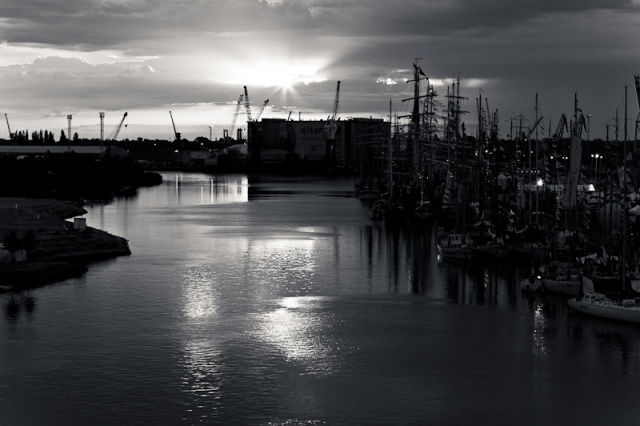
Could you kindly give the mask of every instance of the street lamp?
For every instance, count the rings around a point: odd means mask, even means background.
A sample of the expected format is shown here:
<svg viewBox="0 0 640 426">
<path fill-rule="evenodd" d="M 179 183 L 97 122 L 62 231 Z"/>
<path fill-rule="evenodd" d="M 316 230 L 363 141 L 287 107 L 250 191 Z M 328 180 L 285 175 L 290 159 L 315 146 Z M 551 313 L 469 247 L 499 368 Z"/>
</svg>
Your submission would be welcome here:
<svg viewBox="0 0 640 426">
<path fill-rule="evenodd" d="M 595 159 L 595 172 L 594 170 L 595 179 L 597 182 L 598 172 L 598 159 L 603 157 L 601 155 L 597 153 L 595 154 L 591 154 L 591 157 Z"/>
<path fill-rule="evenodd" d="M 542 187 L 544 183 L 542 178 L 538 178 L 536 182 L 537 187 L 536 190 L 536 224 L 538 224 L 539 208 L 539 192 Z"/>
</svg>

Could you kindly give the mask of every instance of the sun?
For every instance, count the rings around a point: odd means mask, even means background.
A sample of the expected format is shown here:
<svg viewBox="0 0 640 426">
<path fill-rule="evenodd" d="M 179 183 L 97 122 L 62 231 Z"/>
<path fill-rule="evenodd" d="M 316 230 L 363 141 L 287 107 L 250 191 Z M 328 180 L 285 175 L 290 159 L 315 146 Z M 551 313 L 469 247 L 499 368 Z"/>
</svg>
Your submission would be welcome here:
<svg viewBox="0 0 640 426">
<path fill-rule="evenodd" d="M 244 86 L 255 87 L 273 88 L 283 92 L 293 91 L 296 86 L 302 84 L 306 85 L 326 81 L 326 78 L 320 75 L 321 71 L 324 67 L 324 63 L 320 60 L 294 61 L 264 59 L 262 60 L 257 60 L 248 66 L 240 68 L 236 68 L 237 71 L 231 79 L 230 83 Z"/>
<path fill-rule="evenodd" d="M 310 63 L 305 64 L 278 62 L 261 62 L 254 68 L 261 71 L 256 75 L 252 76 L 253 85 L 265 87 L 273 87 L 284 93 L 295 91 L 295 87 L 302 84 L 306 85 L 325 81 L 327 79 L 319 75 L 320 68 L 318 64 Z"/>
</svg>

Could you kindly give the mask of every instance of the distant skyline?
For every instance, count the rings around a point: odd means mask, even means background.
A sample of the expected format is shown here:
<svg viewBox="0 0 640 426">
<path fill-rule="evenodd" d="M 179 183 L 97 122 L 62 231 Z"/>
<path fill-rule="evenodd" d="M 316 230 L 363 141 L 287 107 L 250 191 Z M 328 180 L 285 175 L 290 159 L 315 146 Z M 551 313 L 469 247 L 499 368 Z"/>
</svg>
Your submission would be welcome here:
<svg viewBox="0 0 640 426">
<path fill-rule="evenodd" d="M 627 129 L 632 139 L 639 110 L 633 76 L 640 73 L 640 0 L 510 0 L 427 0 L 286 0 L 274 1 L 244 0 L 83 0 L 61 2 L 8 0 L 0 3 L 0 137 L 9 138 L 4 113 L 8 116 L 12 131 L 50 130 L 58 140 L 61 129 L 67 132 L 67 115 L 72 115 L 72 130 L 84 138 L 100 138 L 99 112 L 105 112 L 105 137 L 129 113 L 119 138 L 172 139 L 171 110 L 178 130 L 189 141 L 199 136 L 218 138 L 230 126 L 239 96 L 247 85 L 253 115 L 269 99 L 261 118 L 281 118 L 326 119 L 332 112 L 337 80 L 341 80 L 339 118 L 372 117 L 388 120 L 390 99 L 394 113 L 406 114 L 411 106 L 401 100 L 411 97 L 412 64 L 416 58 L 445 105 L 446 88 L 452 78 L 460 77 L 466 128 L 469 134 L 475 134 L 478 96 L 488 99 L 489 109 L 499 111 L 501 138 L 510 135 L 510 120 L 522 115 L 533 126 L 537 93 L 542 137 L 554 132 L 562 113 L 571 118 L 576 92 L 583 114 L 590 115 L 590 138 L 606 138 L 606 125 L 613 140 L 616 110 L 619 115 L 619 137 L 623 139 L 625 83 L 628 87 Z M 245 107 L 241 107 L 236 127 L 245 127 Z"/>
</svg>

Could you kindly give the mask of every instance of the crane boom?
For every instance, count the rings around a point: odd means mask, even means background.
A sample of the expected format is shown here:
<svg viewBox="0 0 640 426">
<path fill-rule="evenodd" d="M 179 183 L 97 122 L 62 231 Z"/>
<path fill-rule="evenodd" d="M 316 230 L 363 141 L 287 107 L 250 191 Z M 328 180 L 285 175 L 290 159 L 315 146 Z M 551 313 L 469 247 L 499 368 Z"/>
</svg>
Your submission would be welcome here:
<svg viewBox="0 0 640 426">
<path fill-rule="evenodd" d="M 541 116 L 535 123 L 533 127 L 529 130 L 527 137 L 527 138 L 531 137 L 535 130 L 539 125 L 543 118 L 543 116 Z"/>
<path fill-rule="evenodd" d="M 589 131 L 588 126 L 588 124 L 584 115 L 580 113 L 580 116 L 578 120 L 576 131 L 577 131 L 577 136 L 581 138 L 582 132 L 583 131 L 587 132 Z"/>
<path fill-rule="evenodd" d="M 14 137 L 9 124 L 8 116 L 5 112 L 5 116 L 7 124 L 9 135 L 10 139 L 13 139 Z"/>
<path fill-rule="evenodd" d="M 336 120 L 338 112 L 339 105 L 339 101 L 340 81 L 338 81 L 337 84 L 334 104 L 333 111 L 333 115 L 328 118 L 328 122 L 324 129 L 324 135 L 325 139 L 330 140 L 335 139 L 335 135 L 337 130 Z"/>
<path fill-rule="evenodd" d="M 233 132 L 235 128 L 235 125 L 240 108 L 241 107 L 244 95 L 242 93 L 239 97 L 233 117 L 229 132 L 229 135 L 233 135 Z"/>
<path fill-rule="evenodd" d="M 125 112 L 120 122 L 107 138 L 107 140 L 116 140 L 118 136 L 124 122 L 129 113 Z"/>
<path fill-rule="evenodd" d="M 244 92 L 245 106 L 247 117 L 247 121 L 253 121 L 250 109 L 250 103 L 248 93 L 247 86 L 244 86 Z"/>
<path fill-rule="evenodd" d="M 265 108 L 269 101 L 269 99 L 266 99 L 261 106 L 258 112 L 254 121 L 258 121 L 258 120 L 262 114 Z"/>
<path fill-rule="evenodd" d="M 339 105 L 339 100 L 340 86 L 341 82 L 337 81 L 336 93 L 335 96 L 333 112 L 332 120 L 335 120 L 337 117 Z"/>
<path fill-rule="evenodd" d="M 556 130 L 556 131 L 553 136 L 555 140 L 560 140 L 563 138 L 563 134 L 565 129 L 568 131 L 567 119 L 565 115 L 566 114 L 562 114 Z"/>
<path fill-rule="evenodd" d="M 173 128 L 176 141 L 180 141 L 180 133 L 178 132 L 177 131 L 173 117 L 171 111 L 169 111 L 169 112 L 171 119 Z"/>
</svg>

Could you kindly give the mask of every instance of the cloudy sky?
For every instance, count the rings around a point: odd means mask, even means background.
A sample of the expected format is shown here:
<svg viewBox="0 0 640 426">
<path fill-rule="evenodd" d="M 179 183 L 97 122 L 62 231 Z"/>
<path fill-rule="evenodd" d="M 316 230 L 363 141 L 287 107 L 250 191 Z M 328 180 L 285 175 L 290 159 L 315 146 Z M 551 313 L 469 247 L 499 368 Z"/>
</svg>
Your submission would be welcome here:
<svg viewBox="0 0 640 426">
<path fill-rule="evenodd" d="M 617 109 L 622 138 L 625 84 L 628 88 L 628 133 L 633 137 L 638 108 L 633 76 L 640 73 L 640 0 L 174 0 L 4 0 L 0 5 L 0 113 L 8 115 L 12 131 L 47 129 L 57 134 L 67 127 L 67 115 L 72 114 L 72 131 L 87 139 L 100 137 L 99 111 L 105 112 L 105 137 L 129 113 L 119 138 L 172 138 L 171 111 L 178 131 L 187 139 L 213 134 L 216 139 L 231 123 L 239 96 L 247 85 L 253 116 L 266 99 L 270 99 L 261 118 L 286 117 L 321 120 L 332 113 L 337 80 L 341 81 L 339 117 L 372 117 L 388 119 L 389 100 L 399 115 L 410 109 L 404 99 L 410 96 L 412 64 L 416 58 L 436 88 L 442 103 L 452 77 L 460 76 L 468 132 L 476 126 L 476 98 L 481 94 L 499 112 L 501 137 L 509 135 L 512 118 L 522 116 L 533 125 L 536 93 L 544 132 L 556 127 L 562 113 L 571 116 L 576 92 L 583 114 L 590 114 L 590 137 L 605 137 L 607 125 L 612 139 Z M 243 107 L 237 121 L 241 127 L 247 116 Z M 8 138 L 8 128 L 2 123 L 0 137 Z"/>
</svg>

